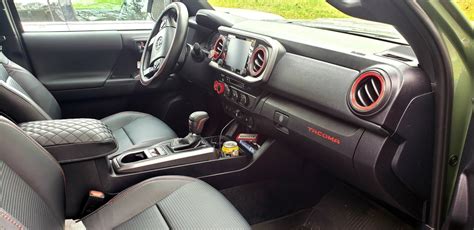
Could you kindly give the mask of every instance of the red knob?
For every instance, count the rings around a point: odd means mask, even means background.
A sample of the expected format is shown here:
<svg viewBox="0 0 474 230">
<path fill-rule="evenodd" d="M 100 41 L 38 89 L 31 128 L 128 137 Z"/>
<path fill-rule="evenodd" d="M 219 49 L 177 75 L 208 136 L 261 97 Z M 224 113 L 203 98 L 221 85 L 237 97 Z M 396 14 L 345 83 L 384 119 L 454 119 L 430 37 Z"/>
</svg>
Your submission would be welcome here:
<svg viewBox="0 0 474 230">
<path fill-rule="evenodd" d="M 225 89 L 225 83 L 215 80 L 214 83 L 214 91 L 219 95 L 223 94 Z"/>
</svg>

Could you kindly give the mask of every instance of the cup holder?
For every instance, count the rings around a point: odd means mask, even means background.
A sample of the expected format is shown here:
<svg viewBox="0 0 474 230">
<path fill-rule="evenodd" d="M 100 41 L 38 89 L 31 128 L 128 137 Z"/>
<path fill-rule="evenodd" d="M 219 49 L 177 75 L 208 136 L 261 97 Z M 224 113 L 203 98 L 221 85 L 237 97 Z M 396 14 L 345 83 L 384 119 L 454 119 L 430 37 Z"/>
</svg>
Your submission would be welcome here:
<svg viewBox="0 0 474 230">
<path fill-rule="evenodd" d="M 121 159 L 121 162 L 124 163 L 130 163 L 139 161 L 147 159 L 147 157 L 144 152 L 140 152 L 138 153 L 134 153 L 127 155 Z"/>
</svg>

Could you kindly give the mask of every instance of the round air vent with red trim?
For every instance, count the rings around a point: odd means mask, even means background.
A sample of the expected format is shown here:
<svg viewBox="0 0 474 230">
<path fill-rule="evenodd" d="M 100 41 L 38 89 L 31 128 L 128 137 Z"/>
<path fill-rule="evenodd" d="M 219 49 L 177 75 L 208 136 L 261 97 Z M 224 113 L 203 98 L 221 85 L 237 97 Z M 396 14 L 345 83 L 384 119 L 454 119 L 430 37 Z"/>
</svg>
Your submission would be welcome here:
<svg viewBox="0 0 474 230">
<path fill-rule="evenodd" d="M 213 48 L 213 54 L 212 58 L 215 60 L 219 59 L 222 56 L 224 47 L 225 39 L 225 37 L 221 35 L 216 41 Z"/>
<path fill-rule="evenodd" d="M 384 104 L 387 100 L 388 93 L 389 87 L 389 82 L 387 82 L 385 77 L 379 72 L 374 70 L 364 72 L 358 76 L 352 85 L 349 97 L 351 108 L 357 112 L 363 114 L 371 114 L 377 112 Z"/>
<path fill-rule="evenodd" d="M 257 77 L 263 72 L 265 68 L 267 63 L 268 53 L 267 48 L 263 47 L 265 46 L 259 45 L 253 52 L 249 60 L 248 70 L 251 76 L 256 77 Z"/>
</svg>

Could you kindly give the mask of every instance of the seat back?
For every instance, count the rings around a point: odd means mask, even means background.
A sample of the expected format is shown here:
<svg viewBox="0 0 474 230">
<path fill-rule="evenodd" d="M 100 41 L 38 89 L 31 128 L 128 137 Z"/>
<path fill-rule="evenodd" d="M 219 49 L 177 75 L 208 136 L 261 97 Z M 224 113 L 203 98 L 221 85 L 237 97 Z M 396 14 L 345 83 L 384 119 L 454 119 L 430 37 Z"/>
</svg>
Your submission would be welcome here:
<svg viewBox="0 0 474 230">
<path fill-rule="evenodd" d="M 64 186 L 65 186 L 64 177 L 61 167 L 49 153 L 10 121 L 0 115 L 0 225 L 0 229 L 60 229 L 64 228 L 65 193 Z"/>
<path fill-rule="evenodd" d="M 0 52 L 0 113 L 19 123 L 23 122 L 39 120 L 57 119 L 61 119 L 61 111 L 58 103 L 54 97 L 44 86 L 40 81 L 33 76 L 30 72 L 9 60 L 4 54 Z"/>
</svg>

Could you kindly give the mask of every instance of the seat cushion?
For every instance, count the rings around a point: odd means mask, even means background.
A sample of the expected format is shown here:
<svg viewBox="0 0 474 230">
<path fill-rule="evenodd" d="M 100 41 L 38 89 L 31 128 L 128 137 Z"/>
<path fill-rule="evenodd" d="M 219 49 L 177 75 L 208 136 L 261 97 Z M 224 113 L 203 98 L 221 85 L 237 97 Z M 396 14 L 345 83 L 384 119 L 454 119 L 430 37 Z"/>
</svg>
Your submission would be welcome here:
<svg viewBox="0 0 474 230">
<path fill-rule="evenodd" d="M 164 176 L 150 179 L 136 185 L 124 191 L 116 196 L 103 206 L 82 220 L 87 229 L 251 229 L 246 221 L 223 195 L 206 183 L 197 179 L 181 176 Z"/>
<path fill-rule="evenodd" d="M 177 137 L 174 131 L 163 122 L 154 116 L 144 113 L 127 111 L 129 112 L 121 112 L 102 119 L 102 122 L 106 124 L 112 132 L 116 140 L 118 147 L 117 152 L 121 152 L 130 148 L 136 145 L 141 145 L 147 143 L 154 144 L 159 142 Z"/>
</svg>

